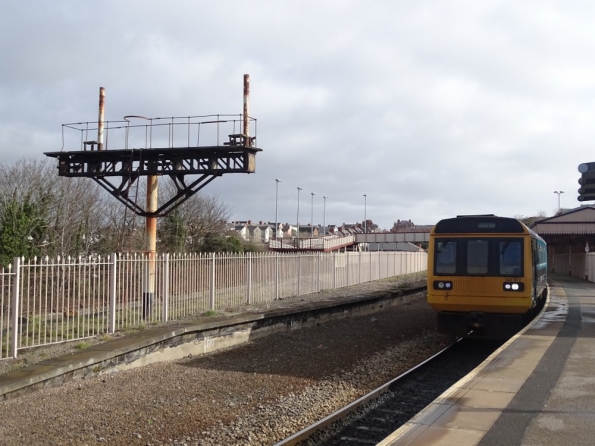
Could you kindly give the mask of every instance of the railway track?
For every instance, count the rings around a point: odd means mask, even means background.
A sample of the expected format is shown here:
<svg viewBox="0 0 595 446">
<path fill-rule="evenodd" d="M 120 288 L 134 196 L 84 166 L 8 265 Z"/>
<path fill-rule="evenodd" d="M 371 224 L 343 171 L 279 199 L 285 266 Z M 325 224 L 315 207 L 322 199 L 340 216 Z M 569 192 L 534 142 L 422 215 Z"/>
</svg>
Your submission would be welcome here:
<svg viewBox="0 0 595 446">
<path fill-rule="evenodd" d="M 306 445 L 310 446 L 363 445 L 375 445 L 404 424 L 452 385 L 469 373 L 506 341 L 465 340 L 457 342 L 396 378 L 332 414 L 278 443 L 274 446 Z"/>
</svg>

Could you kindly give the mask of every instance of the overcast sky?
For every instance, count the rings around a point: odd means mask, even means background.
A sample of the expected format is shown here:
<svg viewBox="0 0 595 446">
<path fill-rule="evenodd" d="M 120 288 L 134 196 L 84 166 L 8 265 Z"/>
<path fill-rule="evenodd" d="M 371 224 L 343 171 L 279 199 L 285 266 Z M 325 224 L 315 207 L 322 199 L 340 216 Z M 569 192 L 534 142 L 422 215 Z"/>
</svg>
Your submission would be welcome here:
<svg viewBox="0 0 595 446">
<path fill-rule="evenodd" d="M 0 4 L 0 153 L 5 164 L 23 157 L 44 158 L 43 152 L 62 150 L 62 123 L 97 120 L 98 87 L 106 88 L 106 120 L 120 120 L 126 115 L 157 117 L 242 113 L 243 74 L 251 74 L 250 115 L 258 120 L 256 174 L 228 174 L 214 180 L 204 190 L 230 206 L 232 220 L 275 220 L 275 178 L 279 178 L 278 221 L 296 222 L 300 186 L 300 223 L 310 223 L 313 191 L 314 224 L 323 224 L 323 195 L 326 195 L 326 225 L 370 219 L 387 229 L 398 219 L 426 225 L 459 214 L 493 213 L 504 216 L 552 214 L 557 210 L 560 189 L 562 208 L 577 207 L 578 164 L 595 160 L 595 3 L 591 1 L 411 1 L 395 0 L 259 1 L 51 1 L 3 0 Z"/>
</svg>

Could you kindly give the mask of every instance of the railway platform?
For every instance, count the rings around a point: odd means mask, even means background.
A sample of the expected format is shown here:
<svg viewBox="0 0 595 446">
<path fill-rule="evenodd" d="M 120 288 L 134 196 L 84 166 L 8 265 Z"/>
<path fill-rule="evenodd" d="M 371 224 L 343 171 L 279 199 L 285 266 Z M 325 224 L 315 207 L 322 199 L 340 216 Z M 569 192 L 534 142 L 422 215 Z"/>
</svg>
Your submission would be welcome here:
<svg viewBox="0 0 595 446">
<path fill-rule="evenodd" d="M 508 445 L 545 446 L 595 445 L 595 284 L 568 276 L 552 275 L 549 279 L 549 293 L 548 302 L 538 317 L 522 331 L 502 346 L 474 371 L 450 388 L 409 422 L 382 442 L 381 446 L 417 446 L 421 445 L 446 446 L 494 446 Z"/>
</svg>

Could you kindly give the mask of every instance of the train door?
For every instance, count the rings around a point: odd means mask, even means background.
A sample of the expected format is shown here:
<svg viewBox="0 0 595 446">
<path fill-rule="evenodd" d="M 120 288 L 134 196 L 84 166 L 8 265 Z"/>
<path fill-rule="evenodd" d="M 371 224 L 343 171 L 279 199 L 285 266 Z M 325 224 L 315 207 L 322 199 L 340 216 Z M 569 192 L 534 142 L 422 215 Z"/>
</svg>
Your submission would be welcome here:
<svg viewBox="0 0 595 446">
<path fill-rule="evenodd" d="M 537 240 L 531 239 L 532 266 L 532 296 L 533 302 L 536 302 L 538 298 L 537 294 L 538 286 L 538 266 L 539 262 L 538 255 L 538 249 Z"/>
</svg>

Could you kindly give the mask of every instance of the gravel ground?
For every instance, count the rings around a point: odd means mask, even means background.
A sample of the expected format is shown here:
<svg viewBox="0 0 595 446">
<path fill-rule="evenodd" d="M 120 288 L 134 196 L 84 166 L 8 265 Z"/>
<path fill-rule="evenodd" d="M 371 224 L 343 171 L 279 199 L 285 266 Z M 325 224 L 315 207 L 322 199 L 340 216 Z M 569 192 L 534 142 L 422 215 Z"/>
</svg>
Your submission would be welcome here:
<svg viewBox="0 0 595 446">
<path fill-rule="evenodd" d="M 271 445 L 382 384 L 447 345 L 451 339 L 435 333 L 435 315 L 422 297 L 407 304 L 372 315 L 335 321 L 309 328 L 274 335 L 252 341 L 241 346 L 207 355 L 152 365 L 72 382 L 58 388 L 46 389 L 12 400 L 0 403 L 0 445 L 100 445 Z M 367 284 L 274 302 L 267 307 L 296 305 L 306 301 L 331 299 L 395 288 L 403 281 L 384 280 Z M 29 363 L 60 353 L 46 349 L 27 353 Z M 258 307 L 246 307 L 227 312 L 259 311 Z M 420 277 L 408 277 L 409 282 Z"/>
</svg>

